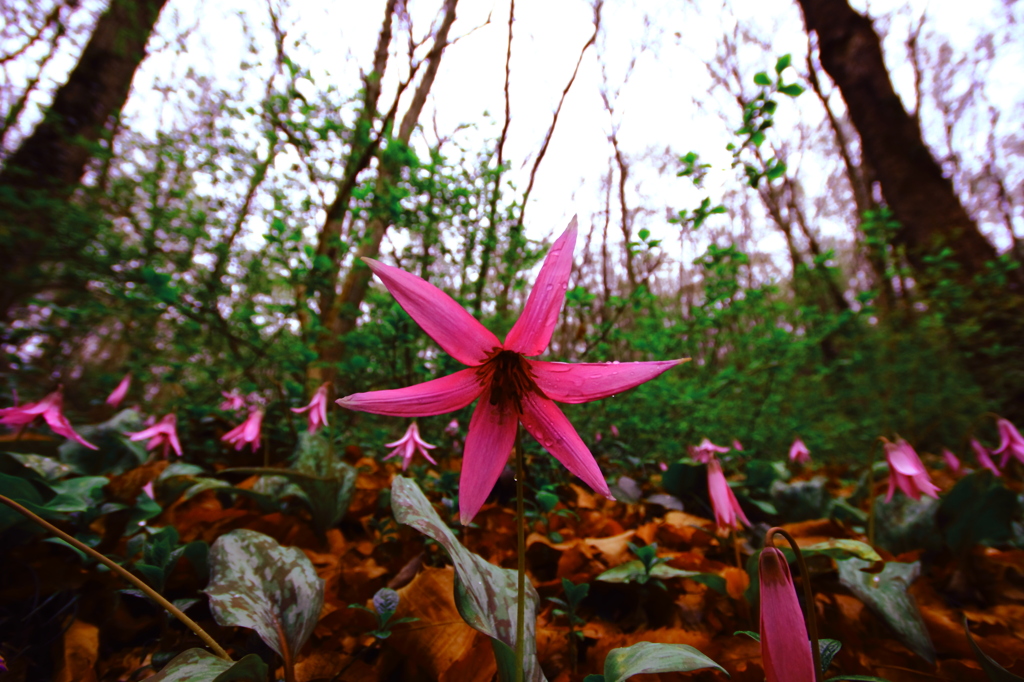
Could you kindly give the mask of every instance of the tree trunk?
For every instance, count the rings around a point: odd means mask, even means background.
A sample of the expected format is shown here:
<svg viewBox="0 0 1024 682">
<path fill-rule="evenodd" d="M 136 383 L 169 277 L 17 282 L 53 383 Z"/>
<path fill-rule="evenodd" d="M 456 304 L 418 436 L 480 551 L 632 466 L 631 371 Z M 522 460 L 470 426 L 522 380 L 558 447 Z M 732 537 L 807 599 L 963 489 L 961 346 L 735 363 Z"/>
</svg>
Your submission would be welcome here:
<svg viewBox="0 0 1024 682">
<path fill-rule="evenodd" d="M 320 363 L 311 374 L 314 381 L 334 381 L 336 377 L 336 363 L 344 356 L 344 336 L 354 330 L 372 275 L 369 269 L 360 259 L 377 255 L 389 223 L 379 214 L 372 218 L 358 247 L 351 267 L 341 285 L 340 292 L 321 313 L 321 327 L 324 331 L 318 339 L 317 350 Z M 451 26 L 455 21 L 457 0 L 445 0 L 443 19 L 435 36 L 432 48 L 427 57 L 426 69 L 414 93 L 408 109 L 403 116 L 395 141 L 401 144 L 408 144 L 418 122 L 419 117 L 437 73 Z M 396 181 L 400 170 L 381 162 L 376 185 L 376 195 L 387 193 L 389 185 Z"/>
<path fill-rule="evenodd" d="M 72 194 L 81 180 L 87 163 L 97 152 L 96 146 L 110 122 L 126 102 L 135 72 L 146 55 L 145 48 L 166 0 L 112 0 L 110 7 L 100 18 L 75 68 L 57 92 L 43 119 L 7 161 L 0 175 L 0 243 L 11 256 L 0 279 L 0 320 L 6 319 L 12 306 L 21 303 L 45 283 L 45 274 L 40 270 L 46 263 L 77 255 L 95 233 L 97 222 L 93 220 L 76 221 L 73 230 L 61 230 Z"/>
<path fill-rule="evenodd" d="M 821 64 L 840 89 L 862 143 L 863 155 L 875 173 L 885 199 L 901 226 L 896 240 L 906 246 L 908 259 L 920 276 L 926 273 L 929 258 L 949 246 L 959 267 L 959 278 L 966 282 L 985 271 L 986 263 L 996 258 L 997 252 L 967 213 L 924 141 L 917 120 L 906 111 L 894 90 L 884 62 L 879 38 L 868 18 L 855 12 L 845 0 L 798 0 L 803 10 L 808 32 L 817 33 Z"/>
</svg>

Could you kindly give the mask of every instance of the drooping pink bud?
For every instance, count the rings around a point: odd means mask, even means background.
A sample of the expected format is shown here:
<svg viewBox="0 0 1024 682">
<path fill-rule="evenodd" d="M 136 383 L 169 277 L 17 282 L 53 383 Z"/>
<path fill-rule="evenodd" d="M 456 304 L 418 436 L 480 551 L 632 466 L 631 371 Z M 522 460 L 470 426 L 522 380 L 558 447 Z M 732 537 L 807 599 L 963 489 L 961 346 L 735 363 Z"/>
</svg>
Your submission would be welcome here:
<svg viewBox="0 0 1024 682">
<path fill-rule="evenodd" d="M 805 623 L 786 558 L 782 551 L 774 547 L 767 547 L 762 550 L 759 560 L 760 605 L 760 641 L 763 667 L 767 682 L 811 682 L 815 680 L 814 663 Z"/>
<path fill-rule="evenodd" d="M 320 427 L 328 425 L 326 407 L 327 409 L 327 392 L 329 384 L 325 382 L 315 393 L 311 401 L 307 406 L 300 408 L 290 408 L 293 413 L 304 413 L 308 412 L 308 429 L 309 433 L 315 433 Z"/>
<path fill-rule="evenodd" d="M 751 525 L 741 508 L 725 477 L 724 473 L 718 460 L 713 458 L 707 463 L 708 473 L 708 490 L 715 518 L 717 530 L 721 532 L 738 527 L 737 519 L 747 526 Z"/>
<path fill-rule="evenodd" d="M 947 466 L 953 474 L 959 474 L 961 467 L 961 463 L 954 453 L 953 453 L 948 449 L 944 449 L 942 454 Z"/>
</svg>

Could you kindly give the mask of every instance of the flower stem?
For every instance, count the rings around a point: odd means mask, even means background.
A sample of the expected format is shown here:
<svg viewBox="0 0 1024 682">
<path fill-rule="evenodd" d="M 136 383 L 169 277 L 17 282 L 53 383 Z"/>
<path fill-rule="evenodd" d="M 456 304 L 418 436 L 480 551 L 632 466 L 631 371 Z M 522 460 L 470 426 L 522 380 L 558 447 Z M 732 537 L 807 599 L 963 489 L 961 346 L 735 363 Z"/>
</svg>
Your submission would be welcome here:
<svg viewBox="0 0 1024 682">
<path fill-rule="evenodd" d="M 873 473 L 875 458 L 876 443 L 873 443 L 870 450 L 869 457 L 869 464 L 867 472 L 868 500 L 868 504 L 869 508 L 868 513 L 868 544 L 874 547 L 875 543 L 875 503 L 874 478 Z"/>
<path fill-rule="evenodd" d="M 195 622 L 161 595 L 128 571 L 99 552 L 60 530 L 16 502 L 0 494 L 0 502 L 14 510 L 74 547 L 95 558 L 121 577 L 139 589 L 193 631 L 217 655 L 223 659 L 233 663 L 231 658 L 223 648 L 216 642 Z"/>
<path fill-rule="evenodd" d="M 820 648 L 816 622 L 816 607 L 813 590 L 811 586 L 809 573 L 800 549 L 795 540 L 788 532 L 775 526 L 769 530 L 765 539 L 765 546 L 774 546 L 774 535 L 781 535 L 788 541 L 795 554 L 805 595 L 807 628 L 810 641 L 816 681 L 820 681 L 822 677 Z"/>
<path fill-rule="evenodd" d="M 521 443 L 521 428 L 517 426 L 515 447 L 516 467 L 517 522 L 518 540 L 518 576 L 517 609 L 517 626 L 515 647 L 516 667 L 516 682 L 524 682 L 525 656 L 525 604 L 526 600 L 525 587 L 526 567 L 524 481 L 525 471 L 524 454 Z"/>
</svg>

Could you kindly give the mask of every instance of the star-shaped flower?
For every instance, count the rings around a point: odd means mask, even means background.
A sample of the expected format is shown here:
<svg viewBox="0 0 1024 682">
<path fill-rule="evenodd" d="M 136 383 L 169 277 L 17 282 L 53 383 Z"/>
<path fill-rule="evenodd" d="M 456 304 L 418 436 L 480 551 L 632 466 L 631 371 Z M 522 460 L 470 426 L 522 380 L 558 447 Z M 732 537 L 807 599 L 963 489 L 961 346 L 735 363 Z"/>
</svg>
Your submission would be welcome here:
<svg viewBox="0 0 1024 682">
<path fill-rule="evenodd" d="M 898 438 L 895 444 L 883 439 L 885 452 L 889 465 L 890 471 L 889 486 L 885 502 L 890 502 L 897 488 L 915 500 L 919 500 L 922 494 L 935 498 L 939 489 L 931 480 L 923 464 L 914 449 L 903 439 Z"/>
<path fill-rule="evenodd" d="M 395 449 L 383 459 L 401 456 L 403 460 L 402 471 L 407 469 L 414 455 L 418 452 L 429 461 L 436 465 L 437 463 L 430 455 L 428 450 L 435 449 L 435 445 L 427 443 L 420 435 L 416 422 L 412 422 L 403 437 L 385 445 Z"/>
<path fill-rule="evenodd" d="M 689 446 L 688 450 L 690 458 L 699 463 L 709 463 L 715 459 L 717 453 L 723 453 L 728 452 L 730 448 L 716 445 L 705 436 L 698 446 Z"/>
<path fill-rule="evenodd" d="M 128 434 L 131 441 L 149 440 L 146 447 L 147 451 L 155 449 L 162 446 L 162 455 L 166 460 L 169 449 L 173 449 L 178 456 L 182 456 L 182 449 L 176 431 L 176 415 L 168 414 L 156 424 L 141 431 Z"/>
<path fill-rule="evenodd" d="M 260 443 L 260 433 L 262 421 L 264 415 L 262 410 L 257 409 L 253 409 L 245 421 L 241 424 L 222 436 L 221 440 L 234 446 L 236 450 L 241 450 L 246 443 L 250 443 L 252 451 L 255 452 L 259 449 Z"/>
<path fill-rule="evenodd" d="M 543 264 L 522 313 L 503 343 L 439 288 L 407 272 L 371 259 L 363 259 L 406 311 L 440 347 L 469 368 L 438 379 L 405 388 L 354 394 L 336 401 L 348 409 L 393 416 L 420 417 L 437 415 L 461 409 L 479 398 L 468 428 L 460 485 L 460 518 L 465 525 L 471 521 L 493 488 L 512 451 L 519 422 L 554 457 L 597 492 L 610 497 L 610 490 L 592 454 L 555 402 L 582 403 L 609 397 L 650 380 L 683 360 L 623 363 L 561 363 L 528 359 L 545 351 L 554 331 L 568 285 L 577 233 L 576 218 L 554 243 Z"/>
<path fill-rule="evenodd" d="M 1010 421 L 1002 418 L 997 420 L 997 427 L 1000 437 L 1000 443 L 997 449 L 992 452 L 992 454 L 1003 454 L 999 467 L 1005 468 L 1009 461 L 1011 455 L 1017 458 L 1019 461 L 1024 462 L 1024 438 Z"/>
<path fill-rule="evenodd" d="M 39 417 L 43 418 L 53 431 L 59 435 L 77 442 L 86 447 L 95 450 L 99 448 L 87 441 L 74 430 L 62 411 L 63 395 L 61 386 L 58 389 L 38 402 L 14 407 L 0 409 L 0 424 L 24 428 Z"/>
</svg>

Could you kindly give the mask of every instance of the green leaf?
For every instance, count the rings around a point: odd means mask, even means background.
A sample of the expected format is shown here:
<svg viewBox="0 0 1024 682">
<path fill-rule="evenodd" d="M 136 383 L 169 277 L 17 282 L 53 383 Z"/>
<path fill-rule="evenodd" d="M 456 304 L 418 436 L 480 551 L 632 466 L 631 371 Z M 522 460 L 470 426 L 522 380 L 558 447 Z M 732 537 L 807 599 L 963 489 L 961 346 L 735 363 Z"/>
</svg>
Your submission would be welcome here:
<svg viewBox="0 0 1024 682">
<path fill-rule="evenodd" d="M 791 54 L 786 54 L 778 58 L 774 68 L 776 74 L 780 74 L 787 68 L 791 65 Z"/>
<path fill-rule="evenodd" d="M 137 411 L 126 408 L 107 421 L 99 424 L 75 427 L 81 436 L 98 447 L 98 450 L 92 450 L 72 440 L 67 440 L 58 449 L 60 460 L 78 473 L 89 475 L 120 474 L 143 463 L 148 457 L 142 442 L 131 442 L 124 433 L 143 430 L 144 426 L 141 416 Z"/>
<path fill-rule="evenodd" d="M 798 84 L 790 84 L 784 85 L 778 88 L 778 91 L 782 93 L 791 97 L 796 97 L 800 95 L 804 92 L 804 88 Z"/>
<path fill-rule="evenodd" d="M 759 72 L 754 76 L 753 81 L 756 85 L 763 86 L 770 86 L 772 82 L 769 76 L 764 72 Z"/>
<path fill-rule="evenodd" d="M 254 682 L 261 682 L 267 679 L 268 670 L 266 665 L 256 654 L 250 654 L 235 663 L 227 661 L 199 648 L 192 648 L 176 656 L 157 673 L 146 679 L 155 682 L 230 682 L 246 680 Z"/>
<path fill-rule="evenodd" d="M 726 670 L 695 648 L 689 645 L 640 642 L 631 646 L 611 650 L 607 655 L 604 665 L 604 682 L 622 682 L 634 675 L 667 672 L 686 672 L 707 668 L 716 668 L 726 673 Z"/>
<path fill-rule="evenodd" d="M 312 633 L 320 614 L 324 598 L 324 583 L 305 554 L 297 548 L 280 546 L 273 538 L 251 530 L 239 529 L 222 536 L 211 546 L 209 559 L 211 570 L 210 584 L 204 592 L 210 597 L 210 608 L 219 625 L 253 628 L 268 645 L 287 660 L 293 660 Z"/>
<path fill-rule="evenodd" d="M 920 562 L 906 563 L 888 562 L 880 573 L 872 574 L 860 570 L 870 566 L 869 562 L 856 558 L 837 561 L 841 583 L 849 589 L 877 615 L 890 625 L 902 643 L 931 664 L 935 661 L 935 650 L 917 606 L 906 590 L 920 572 Z"/>
<path fill-rule="evenodd" d="M 56 481 L 66 475 L 71 471 L 71 467 L 53 458 L 35 454 L 25 454 L 8 452 L 3 454 L 13 459 L 26 468 L 35 472 L 44 480 L 48 482 Z M 5 471 L 5 473 L 14 473 L 9 471 Z"/>
<path fill-rule="evenodd" d="M 392 504 L 394 516 L 398 522 L 412 527 L 442 545 L 452 558 L 456 574 L 455 587 L 456 604 L 460 614 L 468 625 L 491 638 L 501 681 L 510 682 L 514 677 L 517 600 L 517 572 L 510 569 L 503 569 L 488 562 L 466 549 L 442 520 L 418 486 L 412 480 L 397 475 L 392 485 Z M 541 682 L 545 680 L 536 655 L 536 615 L 539 597 L 533 586 L 528 580 L 526 585 L 525 660 L 525 679 L 529 682 Z"/>
<path fill-rule="evenodd" d="M 990 682 L 1024 682 L 1024 679 L 1008 671 L 986 654 L 977 643 L 970 631 L 966 617 L 963 620 L 964 630 L 967 638 L 975 654 L 978 661 Z"/>
<path fill-rule="evenodd" d="M 841 650 L 842 646 L 840 641 L 833 639 L 823 638 L 818 640 L 818 645 L 820 654 L 821 668 L 822 674 L 827 670 L 836 654 Z"/>
<path fill-rule="evenodd" d="M 976 544 L 983 543 L 1000 544 L 1008 542 L 1012 535 L 1012 521 L 1017 508 L 1016 495 L 998 482 L 990 470 L 982 469 L 962 478 L 940 502 L 935 518 L 937 527 L 944 533 L 946 542 L 954 554 L 962 555 L 970 551 Z"/>
</svg>

